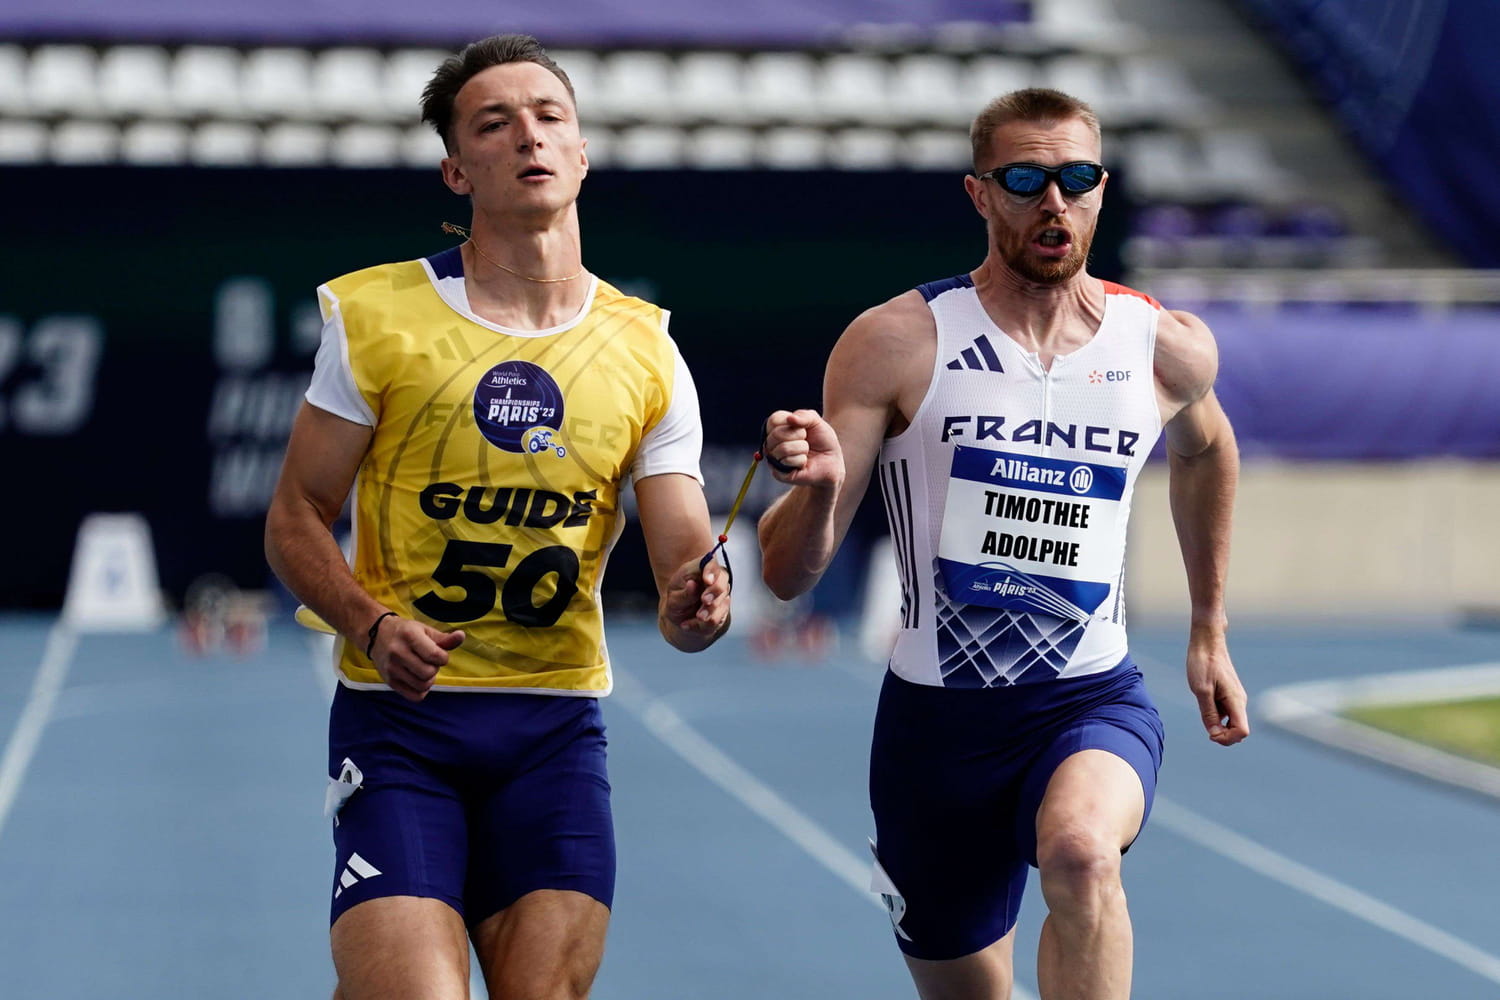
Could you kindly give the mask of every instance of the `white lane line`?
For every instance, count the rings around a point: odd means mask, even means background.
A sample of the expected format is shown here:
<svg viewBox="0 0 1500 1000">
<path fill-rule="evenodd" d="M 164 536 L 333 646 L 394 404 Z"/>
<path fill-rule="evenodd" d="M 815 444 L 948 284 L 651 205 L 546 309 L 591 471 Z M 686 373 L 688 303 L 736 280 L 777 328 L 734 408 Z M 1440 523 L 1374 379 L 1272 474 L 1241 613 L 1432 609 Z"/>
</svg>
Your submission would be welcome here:
<svg viewBox="0 0 1500 1000">
<path fill-rule="evenodd" d="M 644 685 L 615 667 L 615 698 L 669 749 L 728 794 L 761 817 L 882 913 L 887 913 L 884 903 L 869 889 L 871 867 L 810 818 L 744 768 L 698 732 L 660 698 L 652 696 Z M 1012 1000 L 1037 1000 L 1017 982 L 1013 987 Z"/>
<path fill-rule="evenodd" d="M 1338 749 L 1359 753 L 1386 764 L 1465 789 L 1500 798 L 1500 768 L 1451 753 L 1345 717 L 1343 713 L 1350 708 L 1411 703 L 1432 704 L 1500 695 L 1500 664 L 1484 663 L 1284 685 L 1266 690 L 1257 697 L 1260 714 L 1270 723 Z"/>
<path fill-rule="evenodd" d="M 1300 893 L 1316 898 L 1354 917 L 1415 944 L 1495 982 L 1500 983 L 1500 959 L 1474 945 L 1330 877 L 1279 854 L 1158 794 L 1154 801 L 1152 819 L 1178 835 Z M 1196 709 L 1196 701 L 1185 688 L 1185 684 L 1165 684 L 1167 690 L 1153 695 Z M 1133 660 L 1163 680 L 1173 675 L 1173 670 L 1158 660 L 1132 652 Z"/>
<path fill-rule="evenodd" d="M 1438 703 L 1492 697 L 1500 693 L 1500 663 L 1482 662 L 1296 683 L 1269 689 L 1261 698 L 1280 691 L 1302 705 L 1333 711 L 1352 705 L 1375 706 L 1404 704 L 1409 702 Z"/>
<path fill-rule="evenodd" d="M 870 867 L 820 826 L 705 738 L 659 698 L 649 698 L 642 704 L 631 698 L 628 706 L 654 735 L 693 767 L 773 826 L 825 868 L 883 912 L 885 907 L 869 889 Z"/>
<path fill-rule="evenodd" d="M 0 760 L 0 834 L 3 829 L 64 682 L 78 643 L 78 634 L 70 627 L 57 623 L 50 631 L 41 663 L 36 674 L 26 703 Z"/>
<path fill-rule="evenodd" d="M 1179 835 L 1294 890 L 1324 902 L 1360 920 L 1387 931 L 1500 984 L 1500 959 L 1457 937 L 1343 883 L 1277 853 L 1158 795 L 1153 806 L 1152 818 Z M 1196 702 L 1183 686 L 1171 685 L 1164 697 L 1196 709 Z M 1158 660 L 1132 653 L 1137 663 L 1168 674 L 1171 670 Z M 1252 711 L 1258 699 L 1252 699 Z"/>
<path fill-rule="evenodd" d="M 1153 807 L 1152 818 L 1173 832 L 1209 850 L 1296 891 L 1309 896 L 1453 962 L 1493 982 L 1500 983 L 1500 958 L 1375 898 L 1271 850 L 1223 826 L 1158 796 Z"/>
</svg>

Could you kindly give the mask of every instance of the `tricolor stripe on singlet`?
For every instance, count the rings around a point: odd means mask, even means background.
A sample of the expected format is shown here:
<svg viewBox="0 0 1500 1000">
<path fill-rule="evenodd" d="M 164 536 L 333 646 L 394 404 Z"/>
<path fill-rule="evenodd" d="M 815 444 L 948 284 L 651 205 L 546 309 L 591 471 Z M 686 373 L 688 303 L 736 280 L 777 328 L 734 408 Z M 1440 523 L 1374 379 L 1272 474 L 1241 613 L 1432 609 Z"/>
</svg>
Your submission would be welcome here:
<svg viewBox="0 0 1500 1000">
<path fill-rule="evenodd" d="M 970 274 L 963 274 L 918 285 L 916 290 L 922 295 L 925 301 L 930 303 L 935 298 L 945 292 L 959 288 L 973 288 L 973 281 Z"/>
<path fill-rule="evenodd" d="M 902 585 L 902 612 L 903 628 L 918 628 L 920 612 L 919 590 L 915 570 L 915 537 L 910 478 L 907 460 L 900 460 L 885 464 L 880 468 L 881 484 L 890 530 Z"/>
<path fill-rule="evenodd" d="M 1162 304 L 1148 294 L 1121 284 L 1105 280 L 1101 282 L 1107 294 L 1111 294 L 1132 296 L 1144 300 L 1158 310 L 1163 310 Z"/>
</svg>

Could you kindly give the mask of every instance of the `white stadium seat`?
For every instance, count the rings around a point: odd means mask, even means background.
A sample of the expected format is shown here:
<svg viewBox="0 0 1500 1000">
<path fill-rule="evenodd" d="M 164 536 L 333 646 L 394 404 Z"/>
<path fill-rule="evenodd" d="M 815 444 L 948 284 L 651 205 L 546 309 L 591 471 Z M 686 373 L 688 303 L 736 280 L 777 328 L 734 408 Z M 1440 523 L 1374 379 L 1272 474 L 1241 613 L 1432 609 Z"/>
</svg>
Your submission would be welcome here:
<svg viewBox="0 0 1500 1000">
<path fill-rule="evenodd" d="M 1033 64 L 1027 59 L 1017 57 L 988 55 L 975 58 L 970 64 L 964 82 L 969 95 L 970 105 L 978 112 L 991 100 L 1006 93 L 1033 85 L 1034 73 Z"/>
<path fill-rule="evenodd" d="M 1105 57 L 1087 54 L 1056 57 L 1047 64 L 1041 78 L 1044 85 L 1063 92 L 1089 104 L 1104 124 L 1115 127 L 1125 124 L 1117 119 L 1121 83 L 1113 78 Z"/>
<path fill-rule="evenodd" d="M 94 49 L 79 45 L 46 45 L 32 51 L 27 76 L 28 102 L 32 113 L 41 116 L 59 116 L 98 117 L 101 112 L 98 91 L 98 60 Z"/>
<path fill-rule="evenodd" d="M 591 125 L 586 120 L 583 124 L 583 135 L 586 141 L 585 151 L 591 169 L 606 168 L 613 165 L 612 157 L 616 149 L 616 133 L 608 127 Z"/>
<path fill-rule="evenodd" d="M 441 50 L 422 49 L 418 50 L 401 50 L 393 53 L 387 58 L 380 93 L 384 108 L 384 115 L 394 121 L 415 122 L 420 120 L 420 103 L 423 90 L 448 53 Z"/>
<path fill-rule="evenodd" d="M 668 122 L 674 120 L 675 104 L 672 88 L 673 68 L 671 58 L 662 52 L 627 50 L 614 53 L 606 57 L 600 66 L 597 91 L 590 101 L 588 117 L 592 120 L 616 122 Z"/>
<path fill-rule="evenodd" d="M 899 166 L 900 139 L 896 133 L 885 129 L 863 128 L 850 128 L 837 133 L 830 140 L 829 158 L 831 165 L 841 169 L 858 170 L 876 170 L 889 169 Z"/>
<path fill-rule="evenodd" d="M 145 166 L 165 166 L 182 164 L 188 160 L 190 129 L 180 122 L 160 121 L 140 121 L 127 126 L 122 130 L 120 146 L 120 159 L 127 163 Z"/>
<path fill-rule="evenodd" d="M 1244 200 L 1259 201 L 1290 200 L 1305 195 L 1306 191 L 1296 176 L 1276 164 L 1263 137 L 1253 132 L 1234 130 L 1214 130 L 1201 135 L 1204 172 L 1224 184 L 1224 196 Z"/>
<path fill-rule="evenodd" d="M 623 130 L 620 134 L 614 156 L 614 163 L 627 169 L 672 169 L 681 165 L 685 156 L 685 137 L 681 130 L 672 127 L 656 125 L 643 125 Z"/>
<path fill-rule="evenodd" d="M 1139 28 L 1120 19 L 1110 0 L 1033 0 L 1031 23 L 1018 27 L 1017 34 L 1041 48 L 1084 50 L 1102 53 L 1119 53 L 1139 49 L 1145 42 L 1144 32 Z"/>
<path fill-rule="evenodd" d="M 778 169 L 816 169 L 826 167 L 828 160 L 828 136 L 820 129 L 796 126 L 769 129 L 761 136 L 759 160 L 766 166 Z"/>
<path fill-rule="evenodd" d="M 563 70 L 572 86 L 582 122 L 587 122 L 591 119 L 592 105 L 599 91 L 598 71 L 600 59 L 594 53 L 586 50 L 548 50 L 548 56 Z"/>
<path fill-rule="evenodd" d="M 437 171 L 446 154 L 443 142 L 429 125 L 421 123 L 407 127 L 403 132 L 399 144 L 399 154 L 401 162 L 410 167 Z"/>
<path fill-rule="evenodd" d="M 30 107 L 26 85 L 28 57 L 25 49 L 18 45 L 10 44 L 0 44 L 0 116 L 19 117 L 29 113 Z"/>
<path fill-rule="evenodd" d="M 99 65 L 99 88 L 101 105 L 108 114 L 125 117 L 169 117 L 173 112 L 170 77 L 171 60 L 165 49 L 157 46 L 124 45 L 109 48 L 102 55 Z"/>
<path fill-rule="evenodd" d="M 311 73 L 312 95 L 314 103 L 324 116 L 337 120 L 379 121 L 387 116 L 387 107 L 382 97 L 382 80 L 385 68 L 384 56 L 372 48 L 340 47 L 322 51 L 315 58 Z"/>
<path fill-rule="evenodd" d="M 41 122 L 0 119 L 0 164 L 14 165 L 44 163 L 48 157 L 49 129 Z"/>
<path fill-rule="evenodd" d="M 796 124 L 817 122 L 822 116 L 817 97 L 817 64 L 810 55 L 794 52 L 765 52 L 752 55 L 745 61 L 744 96 L 746 115 L 756 121 L 765 123 L 786 122 Z"/>
<path fill-rule="evenodd" d="M 340 167 L 369 168 L 387 168 L 400 165 L 402 160 L 401 131 L 395 126 L 367 123 L 352 123 L 336 130 L 332 138 L 331 161 Z"/>
<path fill-rule="evenodd" d="M 117 161 L 120 145 L 120 129 L 112 123 L 95 121 L 71 120 L 59 124 L 53 129 L 51 144 L 51 158 L 53 162 L 66 165 L 98 165 Z"/>
<path fill-rule="evenodd" d="M 1150 132 L 1132 136 L 1122 144 L 1131 190 L 1135 197 L 1147 201 L 1200 201 L 1219 197 L 1219 188 L 1204 176 L 1196 150 L 1190 149 L 1184 135 L 1174 132 Z"/>
<path fill-rule="evenodd" d="M 891 96 L 893 109 L 904 120 L 924 124 L 966 126 L 980 108 L 970 98 L 962 84 L 963 68 L 959 60 L 949 56 L 923 54 L 905 56 L 896 60 L 892 73 Z"/>
<path fill-rule="evenodd" d="M 327 163 L 331 138 L 328 129 L 320 125 L 294 122 L 279 122 L 266 128 L 262 138 L 260 158 L 265 165 L 281 167 L 309 167 L 320 166 Z"/>
<path fill-rule="evenodd" d="M 312 84 L 312 59 L 310 53 L 301 49 L 275 47 L 252 50 L 245 58 L 242 79 L 242 94 L 246 110 L 250 115 L 266 120 L 307 120 L 323 116 L 315 102 Z"/>
<path fill-rule="evenodd" d="M 747 120 L 745 103 L 743 66 L 740 57 L 734 54 L 717 52 L 694 52 L 683 55 L 678 61 L 674 86 L 679 114 L 689 120 L 717 124 L 737 124 Z"/>
<path fill-rule="evenodd" d="M 173 61 L 170 77 L 172 102 L 179 115 L 192 118 L 235 118 L 243 114 L 244 109 L 241 97 L 241 83 L 242 55 L 234 49 L 217 46 L 187 46 L 180 50 Z"/>
<path fill-rule="evenodd" d="M 948 129 L 944 130 L 920 130 L 907 135 L 902 143 L 901 158 L 903 164 L 913 169 L 966 171 L 972 168 L 971 148 L 967 133 Z"/>
<path fill-rule="evenodd" d="M 189 157 L 193 163 L 203 166 L 244 166 L 254 164 L 257 158 L 261 135 L 258 126 L 241 122 L 210 122 L 198 127 L 194 132 L 189 143 Z"/>
<path fill-rule="evenodd" d="M 757 146 L 757 138 L 752 130 L 734 126 L 708 126 L 696 130 L 689 138 L 685 152 L 685 162 L 691 166 L 703 169 L 743 169 L 755 166 Z"/>
<path fill-rule="evenodd" d="M 1191 83 L 1182 69 L 1176 64 L 1160 58 L 1148 56 L 1126 56 L 1120 60 L 1121 101 L 1131 107 L 1139 118 L 1179 127 L 1198 126 L 1207 120 L 1212 104 Z"/>
<path fill-rule="evenodd" d="M 890 95 L 890 78 L 886 60 L 876 56 L 846 53 L 828 56 L 822 64 L 817 99 L 828 120 L 839 122 L 853 122 L 880 125 L 889 124 L 892 114 Z"/>
</svg>

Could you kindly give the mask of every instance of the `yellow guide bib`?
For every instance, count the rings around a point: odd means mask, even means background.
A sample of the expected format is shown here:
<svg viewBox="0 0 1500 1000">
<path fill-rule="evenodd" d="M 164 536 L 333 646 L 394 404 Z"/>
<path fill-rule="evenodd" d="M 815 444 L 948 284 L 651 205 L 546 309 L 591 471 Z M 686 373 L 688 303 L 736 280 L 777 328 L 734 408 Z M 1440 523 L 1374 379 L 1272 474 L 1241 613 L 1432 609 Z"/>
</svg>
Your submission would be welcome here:
<svg viewBox="0 0 1500 1000">
<path fill-rule="evenodd" d="M 375 267 L 340 277 L 319 289 L 327 338 L 342 333 L 347 370 L 373 424 L 374 436 L 355 485 L 353 573 L 360 584 L 387 608 L 444 630 L 463 628 L 467 637 L 435 679 L 436 687 L 525 689 L 557 693 L 603 694 L 611 687 L 599 599 L 602 567 L 623 526 L 617 500 L 644 436 L 668 411 L 680 359 L 664 328 L 665 312 L 599 281 L 579 318 L 546 332 L 505 331 L 457 308 L 438 291 L 442 280 L 463 277 L 456 248 L 432 258 Z M 339 667 L 356 686 L 382 683 L 364 650 L 343 642 Z"/>
</svg>

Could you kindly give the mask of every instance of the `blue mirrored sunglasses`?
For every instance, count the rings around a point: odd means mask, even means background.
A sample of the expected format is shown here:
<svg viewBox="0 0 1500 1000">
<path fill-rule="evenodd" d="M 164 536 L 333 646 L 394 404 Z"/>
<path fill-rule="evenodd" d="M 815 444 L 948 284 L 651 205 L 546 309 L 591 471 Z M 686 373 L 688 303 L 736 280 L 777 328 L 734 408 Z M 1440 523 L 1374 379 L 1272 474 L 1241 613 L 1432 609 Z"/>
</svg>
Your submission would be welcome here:
<svg viewBox="0 0 1500 1000">
<path fill-rule="evenodd" d="M 1023 198 L 1042 194 L 1049 180 L 1056 180 L 1062 192 L 1069 195 L 1080 195 L 1096 188 L 1104 178 L 1103 164 L 1087 161 L 1073 161 L 1054 167 L 1024 162 L 1005 164 L 979 175 L 980 179 L 992 179 L 1006 192 Z"/>
</svg>

